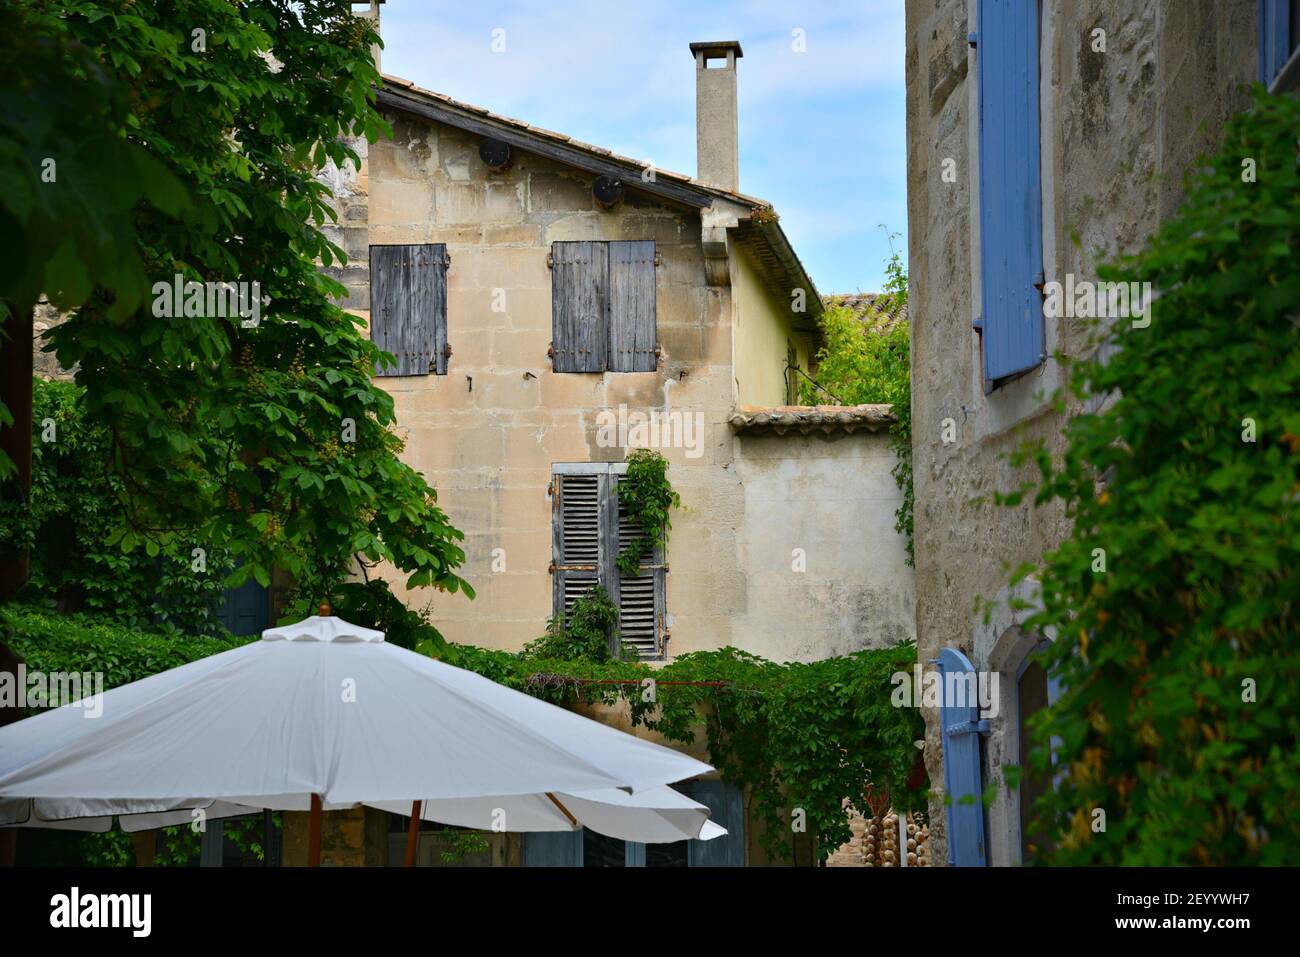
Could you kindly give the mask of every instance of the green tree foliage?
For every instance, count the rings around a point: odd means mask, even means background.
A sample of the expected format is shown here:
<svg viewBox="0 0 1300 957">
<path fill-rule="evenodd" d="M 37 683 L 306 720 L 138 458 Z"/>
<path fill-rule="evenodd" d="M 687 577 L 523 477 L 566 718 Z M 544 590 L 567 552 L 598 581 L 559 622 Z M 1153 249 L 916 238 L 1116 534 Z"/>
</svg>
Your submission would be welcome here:
<svg viewBox="0 0 1300 957">
<path fill-rule="evenodd" d="M 188 206 L 130 204 L 133 231 L 106 231 L 120 257 L 138 257 L 148 281 L 258 282 L 265 301 L 257 327 L 247 327 L 242 316 L 154 315 L 153 299 L 137 300 L 129 283 L 113 285 L 84 256 L 71 257 L 63 285 L 79 294 L 64 296 L 45 274 L 40 280 L 59 306 L 77 306 L 50 337 L 59 360 L 86 390 L 87 416 L 110 430 L 112 470 L 121 482 L 121 521 L 111 540 L 125 551 L 190 543 L 230 555 L 239 566 L 229 584 L 253 578 L 266 585 L 273 563 L 289 572 L 306 592 L 325 596 L 346 576 L 350 559 L 387 560 L 408 575 L 408 585 L 470 590 L 454 572 L 463 560 L 459 539 L 421 475 L 400 461 L 391 398 L 370 380 L 380 355 L 353 318 L 330 301 L 344 289 L 318 271 L 345 258 L 318 228 L 336 215 L 327 188 L 314 174 L 324 166 L 358 162 L 345 136 L 376 136 L 384 126 L 373 105 L 372 25 L 343 2 L 184 0 L 161 5 L 111 0 L 20 1 L 24 40 L 82 51 L 110 87 L 127 90 L 113 134 L 141 150 L 188 194 Z M 6 282 L 2 295 L 17 309 L 30 308 L 39 285 Z M 75 161 L 53 187 L 85 193 L 97 180 L 77 179 Z M 148 179 L 151 198 L 164 182 L 162 173 Z"/>
<path fill-rule="evenodd" d="M 816 382 L 803 382 L 801 400 L 804 404 L 824 404 L 831 400 L 845 405 L 890 404 L 898 421 L 891 431 L 891 448 L 897 459 L 893 474 L 905 498 L 896 513 L 896 530 L 905 536 L 910 562 L 913 556 L 913 508 L 911 399 L 910 376 L 910 335 L 908 322 L 894 317 L 907 304 L 908 282 L 906 266 L 895 252 L 886 264 L 886 282 L 864 321 L 845 305 L 832 304 L 822 313 L 821 326 L 825 343 L 816 356 Z"/>
<path fill-rule="evenodd" d="M 1042 477 L 1005 501 L 1062 502 L 1073 521 L 1073 532 L 1037 569 L 1044 608 L 1026 623 L 1056 636 L 1046 665 L 1063 682 L 1064 695 L 1036 724 L 1035 766 L 1045 773 L 1055 752 L 1056 787 L 1039 803 L 1040 822 L 1059 837 L 1046 857 L 1063 864 L 1228 865 L 1293 863 L 1300 855 L 1300 761 L 1296 758 L 1300 732 L 1300 523 L 1300 337 L 1300 172 L 1297 161 L 1300 100 L 1259 93 L 1252 112 L 1234 118 L 1224 129 L 1222 149 L 1189 178 L 1184 205 L 1139 254 L 1102 272 L 1105 280 L 1151 282 L 1159 294 L 1146 329 L 1119 322 L 1115 354 L 1073 365 L 1070 397 L 1057 397 L 1062 412 L 1091 396 L 1113 396 L 1113 405 L 1069 420 L 1064 453 L 1055 459 L 1042 444 L 1024 447 L 1015 463 L 1036 462 Z M 1242 175 L 1247 158 L 1257 164 L 1256 182 Z"/>
<path fill-rule="evenodd" d="M 222 581 L 233 565 L 225 555 L 203 551 L 196 557 L 190 544 L 176 537 L 164 546 L 127 552 L 104 543 L 120 514 L 121 480 L 111 469 L 111 440 L 108 428 L 87 421 L 81 389 L 71 383 L 38 381 L 34 383 L 32 488 L 27 502 L 10 496 L 0 502 L 0 550 L 30 548 L 31 575 L 18 600 L 42 603 L 64 612 L 87 611 L 129 627 L 159 626 L 178 633 L 213 635 L 221 630 L 214 613 L 223 591 Z"/>
<path fill-rule="evenodd" d="M 135 211 L 148 208 L 177 216 L 189 207 L 178 179 L 146 148 L 126 135 L 132 117 L 131 86 L 122 76 L 142 69 L 134 59 L 105 65 L 97 51 L 73 40 L 68 30 L 51 19 L 59 14 L 57 5 L 24 0 L 6 6 L 6 28 L 0 32 L 0 178 L 6 186 L 0 193 L 0 334 L 10 339 L 8 317 L 28 308 L 45 292 L 59 308 L 71 309 L 84 303 L 96 286 L 112 293 L 105 309 L 118 319 L 141 305 L 149 289 L 143 260 L 138 253 Z M 13 462 L 0 450 L 0 480 L 13 473 Z M 9 411 L 0 404 L 0 426 L 13 424 Z"/>
</svg>

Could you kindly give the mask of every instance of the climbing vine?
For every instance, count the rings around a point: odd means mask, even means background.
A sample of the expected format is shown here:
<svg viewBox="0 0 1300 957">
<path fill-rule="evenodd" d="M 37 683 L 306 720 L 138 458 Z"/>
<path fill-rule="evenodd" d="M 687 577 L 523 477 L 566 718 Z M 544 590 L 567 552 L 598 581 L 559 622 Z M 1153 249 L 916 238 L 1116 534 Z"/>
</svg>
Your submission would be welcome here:
<svg viewBox="0 0 1300 957">
<path fill-rule="evenodd" d="M 733 648 L 684 655 L 659 668 L 643 663 L 579 658 L 555 659 L 449 643 L 437 656 L 442 660 L 561 706 L 626 705 L 634 725 L 662 735 L 670 743 L 693 747 L 702 735 L 710 763 L 748 796 L 751 821 L 759 823 L 761 847 L 775 860 L 792 860 L 794 838 L 805 832 L 823 859 L 852 837 L 843 802 L 870 816 L 869 796 L 887 791 L 895 808 L 925 816 L 927 785 L 916 745 L 925 735 L 919 711 L 891 705 L 892 675 L 910 670 L 916 661 L 915 645 L 907 644 L 809 663 L 775 663 Z"/>
<path fill-rule="evenodd" d="M 1300 511 L 1300 232 L 1299 99 L 1260 93 L 1250 111 L 1228 122 L 1218 154 L 1194 165 L 1184 204 L 1139 254 L 1100 271 L 1106 281 L 1148 283 L 1159 292 L 1143 322 L 1120 321 L 1112 332 L 1115 348 L 1071 366 L 1069 394 L 1056 396 L 1059 412 L 1071 412 L 1062 451 L 1027 444 L 1012 462 L 1036 466 L 1039 474 L 1003 501 L 1063 505 L 1072 520 L 1072 534 L 1032 568 L 1041 585 L 1041 607 L 1024 624 L 1056 637 L 1043 663 L 1064 690 L 1058 701 L 1035 716 L 1033 768 L 1054 781 L 1035 808 L 1042 831 L 1056 838 L 1039 858 L 1068 865 L 1280 865 L 1300 856 L 1300 765 L 1295 754 L 1300 732 Z M 1100 411 L 1080 411 L 1087 398 L 1111 397 Z M 1256 175 L 1243 175 L 1248 158 Z"/>
<path fill-rule="evenodd" d="M 680 506 L 680 498 L 667 478 L 668 462 L 661 453 L 649 449 L 634 449 L 627 455 L 627 472 L 616 485 L 620 506 L 645 534 L 633 538 L 617 558 L 617 566 L 622 573 L 629 575 L 638 574 L 643 559 L 666 547 L 671 526 L 670 509 Z"/>
<path fill-rule="evenodd" d="M 619 611 L 603 586 L 597 585 L 574 603 L 566 618 L 557 614 L 549 621 L 546 634 L 524 646 L 525 656 L 571 661 L 576 660 L 588 660 L 600 662 L 629 657 L 622 649 L 617 630 Z M 617 655 L 610 649 L 619 648 Z"/>
</svg>

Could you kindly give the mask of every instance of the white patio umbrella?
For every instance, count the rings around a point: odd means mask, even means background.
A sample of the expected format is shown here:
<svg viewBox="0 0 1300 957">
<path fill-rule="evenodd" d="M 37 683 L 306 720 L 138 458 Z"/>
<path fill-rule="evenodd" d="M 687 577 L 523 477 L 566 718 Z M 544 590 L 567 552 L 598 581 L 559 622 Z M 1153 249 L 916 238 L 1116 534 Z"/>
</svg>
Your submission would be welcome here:
<svg viewBox="0 0 1300 957">
<path fill-rule="evenodd" d="M 549 830 L 586 824 L 616 828 L 627 839 L 651 842 L 703 836 L 708 810 L 663 785 L 713 771 L 700 761 L 501 686 L 482 677 L 385 643 L 382 634 L 326 614 L 264 632 L 262 640 L 105 692 L 98 719 L 77 706 L 57 708 L 0 729 L 0 823 L 107 829 L 114 814 L 129 831 L 188 821 L 196 807 L 213 819 L 260 809 L 311 810 L 311 862 L 318 863 L 321 810 L 366 805 L 409 813 L 418 818 L 454 823 L 488 819 L 503 810 L 506 830 Z"/>
</svg>

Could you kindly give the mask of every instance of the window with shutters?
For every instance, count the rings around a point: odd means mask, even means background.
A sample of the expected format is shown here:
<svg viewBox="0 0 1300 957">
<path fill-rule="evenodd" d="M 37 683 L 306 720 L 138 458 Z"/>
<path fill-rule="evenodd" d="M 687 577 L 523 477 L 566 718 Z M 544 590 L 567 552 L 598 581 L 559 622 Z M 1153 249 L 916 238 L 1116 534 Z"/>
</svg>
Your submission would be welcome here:
<svg viewBox="0 0 1300 957">
<path fill-rule="evenodd" d="M 661 549 L 657 549 L 634 575 L 622 574 L 617 565 L 618 556 L 642 531 L 618 504 L 618 482 L 627 480 L 625 463 L 578 463 L 554 465 L 551 491 L 553 515 L 553 614 L 567 618 L 575 602 L 597 584 L 603 585 L 619 610 L 619 631 L 623 648 L 634 648 L 641 659 L 658 659 L 665 656 L 665 577 L 667 569 Z"/>
<path fill-rule="evenodd" d="M 396 357 L 396 366 L 376 366 L 376 376 L 446 375 L 450 352 L 447 337 L 447 269 L 450 263 L 445 244 L 370 246 L 370 338 L 380 349 Z"/>
<path fill-rule="evenodd" d="M 979 0 L 975 42 L 978 66 L 979 198 L 981 313 L 975 324 L 980 337 L 986 389 L 1038 366 L 1046 358 L 1043 301 L 1042 211 L 1040 173 L 1039 70 L 1040 3 L 1023 0 Z"/>
<path fill-rule="evenodd" d="M 551 256 L 553 303 L 552 359 L 554 372 L 651 372 L 657 369 L 655 251 L 654 241 L 553 242 Z"/>
</svg>

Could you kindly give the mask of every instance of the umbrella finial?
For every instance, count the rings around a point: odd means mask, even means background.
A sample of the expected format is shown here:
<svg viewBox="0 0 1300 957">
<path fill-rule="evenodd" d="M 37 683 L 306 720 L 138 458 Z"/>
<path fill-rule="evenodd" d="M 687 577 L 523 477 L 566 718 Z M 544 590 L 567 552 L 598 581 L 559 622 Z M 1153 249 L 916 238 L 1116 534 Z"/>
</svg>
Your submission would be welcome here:
<svg viewBox="0 0 1300 957">
<path fill-rule="evenodd" d="M 320 617 L 328 617 L 332 615 L 332 609 L 330 603 L 327 601 L 322 601 L 319 606 L 318 613 Z"/>
</svg>

